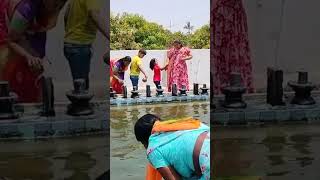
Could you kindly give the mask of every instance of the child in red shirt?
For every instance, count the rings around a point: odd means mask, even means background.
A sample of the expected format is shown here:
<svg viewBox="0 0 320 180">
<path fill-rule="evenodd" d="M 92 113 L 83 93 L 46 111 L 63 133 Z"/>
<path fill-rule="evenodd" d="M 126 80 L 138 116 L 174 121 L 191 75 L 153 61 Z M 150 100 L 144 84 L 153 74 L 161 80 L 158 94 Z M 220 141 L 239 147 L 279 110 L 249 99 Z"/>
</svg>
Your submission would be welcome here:
<svg viewBox="0 0 320 180">
<path fill-rule="evenodd" d="M 153 80 L 155 84 L 157 89 L 161 88 L 158 86 L 160 86 L 161 78 L 161 72 L 162 70 L 166 70 L 167 66 L 166 64 L 166 66 L 161 68 L 158 64 L 158 63 L 157 59 L 153 58 L 153 60 L 152 58 L 149 65 L 150 69 L 154 71 L 154 75 Z"/>
</svg>

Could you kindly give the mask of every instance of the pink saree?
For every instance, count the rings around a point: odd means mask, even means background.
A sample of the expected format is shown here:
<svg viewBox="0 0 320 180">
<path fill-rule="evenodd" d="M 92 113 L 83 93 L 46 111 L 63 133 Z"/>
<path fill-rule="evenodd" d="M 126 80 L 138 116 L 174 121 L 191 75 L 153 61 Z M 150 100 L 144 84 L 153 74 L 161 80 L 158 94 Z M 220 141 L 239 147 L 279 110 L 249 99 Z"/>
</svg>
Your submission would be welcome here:
<svg viewBox="0 0 320 180">
<path fill-rule="evenodd" d="M 167 83 L 168 91 L 171 92 L 171 89 L 173 84 L 177 84 L 178 91 L 184 84 L 186 87 L 188 91 L 189 89 L 188 71 L 186 61 L 182 60 L 182 58 L 188 55 L 190 55 L 191 52 L 189 48 L 185 47 L 180 48 L 182 49 L 178 49 L 172 48 L 169 50 L 167 55 L 169 59 L 168 74 L 168 79 Z"/>
<path fill-rule="evenodd" d="M 252 67 L 249 44 L 247 20 L 246 13 L 241 0 L 214 0 L 211 9 L 211 27 L 212 31 L 211 38 L 212 36 L 211 47 L 211 58 L 213 58 L 213 86 L 215 94 L 220 94 L 223 87 L 227 86 L 230 80 L 230 74 L 233 72 L 239 72 L 242 76 L 242 81 L 247 90 L 248 94 L 254 92 L 252 73 Z"/>
</svg>

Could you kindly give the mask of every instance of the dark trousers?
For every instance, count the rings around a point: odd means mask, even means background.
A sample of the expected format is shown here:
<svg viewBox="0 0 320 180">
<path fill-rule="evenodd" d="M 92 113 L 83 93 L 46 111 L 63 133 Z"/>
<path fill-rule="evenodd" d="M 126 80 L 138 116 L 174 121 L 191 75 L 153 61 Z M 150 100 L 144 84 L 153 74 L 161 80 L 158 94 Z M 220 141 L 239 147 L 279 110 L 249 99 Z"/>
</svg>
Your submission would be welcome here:
<svg viewBox="0 0 320 180">
<path fill-rule="evenodd" d="M 155 84 L 157 89 L 160 89 L 160 81 L 154 81 L 154 85 Z"/>
<path fill-rule="evenodd" d="M 64 54 L 67 59 L 69 63 L 73 80 L 80 79 L 85 79 L 86 83 L 86 88 L 88 91 L 89 87 L 89 78 L 90 68 L 92 53 L 91 45 L 82 45 L 66 43 L 64 45 Z"/>
</svg>

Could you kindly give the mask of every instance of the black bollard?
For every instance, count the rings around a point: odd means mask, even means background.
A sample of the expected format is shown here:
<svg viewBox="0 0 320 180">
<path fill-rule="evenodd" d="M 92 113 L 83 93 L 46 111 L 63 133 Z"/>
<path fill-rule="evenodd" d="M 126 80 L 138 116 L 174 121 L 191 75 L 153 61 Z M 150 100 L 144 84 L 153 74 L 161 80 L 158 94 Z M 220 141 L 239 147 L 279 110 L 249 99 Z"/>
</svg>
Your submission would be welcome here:
<svg viewBox="0 0 320 180">
<path fill-rule="evenodd" d="M 311 91 L 316 87 L 313 83 L 309 82 L 308 81 L 308 73 L 306 72 L 298 72 L 298 81 L 289 81 L 288 84 L 295 92 L 295 95 L 291 102 L 291 104 L 302 105 L 311 105 L 315 104 L 315 100 L 311 97 Z"/>
<path fill-rule="evenodd" d="M 247 106 L 245 102 L 242 100 L 242 96 L 244 92 L 245 94 L 246 89 L 242 84 L 241 78 L 241 74 L 237 73 L 231 73 L 231 79 L 230 84 L 229 86 L 222 89 L 222 93 L 225 95 L 225 99 L 222 105 L 223 107 L 228 108 L 233 108 L 237 109 L 240 108 L 244 108 Z"/>
<path fill-rule="evenodd" d="M 199 89 L 201 89 L 201 95 L 208 95 L 209 93 L 208 92 L 209 88 L 207 88 L 206 84 L 203 84 L 203 87 Z"/>
<path fill-rule="evenodd" d="M 174 84 L 172 86 L 172 96 L 178 96 L 178 93 L 177 86 L 178 85 Z"/>
<path fill-rule="evenodd" d="M 215 104 L 214 103 L 214 88 L 210 88 L 210 107 L 212 110 L 216 108 Z M 213 74 L 211 70 L 210 75 L 210 84 L 213 85 Z"/>
<path fill-rule="evenodd" d="M 157 92 L 156 96 L 159 97 L 164 97 L 163 92 L 165 90 L 163 90 L 161 85 L 160 84 L 156 90 Z"/>
<path fill-rule="evenodd" d="M 194 95 L 199 95 L 199 84 L 195 83 L 193 85 L 193 89 Z"/>
<path fill-rule="evenodd" d="M 185 84 L 184 86 L 183 84 L 180 90 L 179 88 L 180 94 L 178 95 L 183 96 L 187 96 L 186 90 L 187 91 Z"/>
<path fill-rule="evenodd" d="M 110 98 L 115 98 L 116 97 L 116 93 L 114 92 L 112 87 L 110 87 Z"/>
<path fill-rule="evenodd" d="M 139 93 L 136 86 L 134 86 L 132 91 L 131 92 L 131 98 L 139 98 Z"/>
<path fill-rule="evenodd" d="M 150 85 L 146 85 L 146 97 L 151 97 L 151 89 Z"/>
<path fill-rule="evenodd" d="M 67 114 L 74 116 L 83 116 L 90 115 L 94 113 L 93 109 L 90 104 L 90 100 L 93 98 L 93 94 L 86 90 L 86 80 L 84 79 L 78 79 L 74 80 L 75 89 L 67 92 L 66 94 L 67 98 L 72 102 L 70 103 L 67 109 Z"/>
<path fill-rule="evenodd" d="M 268 68 L 267 71 L 267 103 L 273 106 L 280 105 L 280 106 L 285 104 L 283 101 L 283 71 L 281 70 L 276 69 L 272 68 Z"/>
<path fill-rule="evenodd" d="M 55 116 L 54 101 L 54 89 L 53 82 L 51 77 L 43 77 L 42 80 L 42 92 L 43 106 L 41 114 L 41 116 L 49 117 L 51 116 Z"/>
<path fill-rule="evenodd" d="M 123 86 L 123 98 L 127 98 L 127 87 L 125 86 Z"/>
<path fill-rule="evenodd" d="M 0 120 L 7 119 L 14 119 L 18 118 L 18 116 L 15 110 L 15 108 L 14 106 L 17 99 L 17 97 L 15 94 L 11 93 L 10 94 L 9 86 L 8 82 L 4 81 L 0 81 Z"/>
</svg>

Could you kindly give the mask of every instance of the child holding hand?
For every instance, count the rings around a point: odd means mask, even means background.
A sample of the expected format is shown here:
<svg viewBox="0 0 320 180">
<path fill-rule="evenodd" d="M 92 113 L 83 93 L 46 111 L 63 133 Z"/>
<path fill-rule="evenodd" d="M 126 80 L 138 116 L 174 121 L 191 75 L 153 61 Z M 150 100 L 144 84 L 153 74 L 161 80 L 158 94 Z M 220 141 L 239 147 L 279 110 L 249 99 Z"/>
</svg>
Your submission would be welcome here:
<svg viewBox="0 0 320 180">
<path fill-rule="evenodd" d="M 166 70 L 168 65 L 167 63 L 164 67 L 161 68 L 158 63 L 158 60 L 156 58 L 152 58 L 154 59 L 151 59 L 149 66 L 152 71 L 153 69 L 154 75 L 153 79 L 155 86 L 156 84 L 156 88 L 158 89 L 161 87 L 159 87 L 161 83 L 161 72 L 162 70 Z"/>
</svg>

